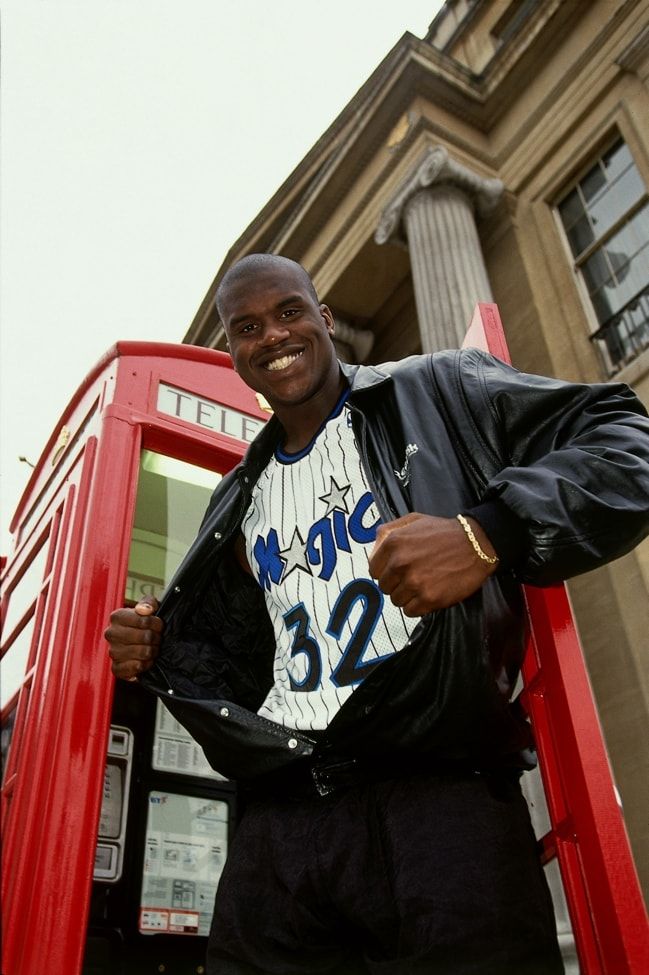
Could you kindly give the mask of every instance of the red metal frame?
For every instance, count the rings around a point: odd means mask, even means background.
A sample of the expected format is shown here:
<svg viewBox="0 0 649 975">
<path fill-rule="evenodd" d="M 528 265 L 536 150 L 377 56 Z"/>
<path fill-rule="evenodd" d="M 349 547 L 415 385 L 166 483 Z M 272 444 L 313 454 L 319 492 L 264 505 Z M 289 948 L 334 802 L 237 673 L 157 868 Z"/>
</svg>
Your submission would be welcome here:
<svg viewBox="0 0 649 975">
<path fill-rule="evenodd" d="M 639 975 L 649 971 L 649 928 L 647 916 L 615 788 L 595 704 L 565 585 L 544 588 L 524 587 L 532 633 L 523 668 L 524 699 L 534 730 L 552 830 L 541 841 L 544 862 L 556 855 L 561 873 L 583 975 Z M 479 304 L 463 344 L 487 350 L 508 363 L 510 359 L 497 305 Z"/>
<path fill-rule="evenodd" d="M 230 358 L 222 353 L 185 346 L 123 342 L 111 349 L 84 381 L 65 411 L 29 481 L 11 526 L 18 544 L 3 573 L 3 592 L 9 593 L 49 524 L 61 523 L 51 534 L 43 602 L 36 606 L 43 619 L 32 639 L 31 666 L 19 690 L 13 739 L 3 789 L 3 975 L 40 975 L 45 971 L 77 975 L 82 965 L 113 690 L 113 683 L 103 635 L 109 613 L 123 599 L 141 452 L 145 446 L 224 473 L 236 464 L 246 444 L 158 411 L 156 395 L 159 380 L 230 406 L 256 419 L 266 419 L 254 396 L 233 372 Z M 72 434 L 64 453 L 56 455 L 58 432 L 64 424 Z M 3 722 L 16 703 L 15 695 L 3 712 Z"/>
</svg>

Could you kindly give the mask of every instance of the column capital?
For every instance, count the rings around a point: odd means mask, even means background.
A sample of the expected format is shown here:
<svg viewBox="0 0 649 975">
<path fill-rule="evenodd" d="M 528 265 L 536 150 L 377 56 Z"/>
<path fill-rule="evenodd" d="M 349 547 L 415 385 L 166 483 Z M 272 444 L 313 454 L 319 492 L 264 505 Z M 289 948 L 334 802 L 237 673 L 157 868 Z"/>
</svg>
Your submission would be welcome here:
<svg viewBox="0 0 649 975">
<path fill-rule="evenodd" d="M 374 237 L 376 243 L 383 244 L 391 240 L 402 238 L 400 228 L 406 204 L 418 193 L 437 184 L 450 184 L 459 188 L 471 199 L 478 212 L 483 215 L 494 209 L 501 197 L 505 187 L 501 180 L 483 177 L 453 158 L 443 146 L 436 146 L 429 149 L 382 212 Z"/>
</svg>

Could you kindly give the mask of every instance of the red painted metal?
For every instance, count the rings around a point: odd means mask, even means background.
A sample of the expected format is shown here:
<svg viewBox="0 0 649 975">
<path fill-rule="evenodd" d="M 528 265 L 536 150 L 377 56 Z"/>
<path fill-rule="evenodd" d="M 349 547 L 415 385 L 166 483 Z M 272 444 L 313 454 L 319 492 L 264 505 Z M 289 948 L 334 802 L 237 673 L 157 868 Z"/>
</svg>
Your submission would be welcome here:
<svg viewBox="0 0 649 975">
<path fill-rule="evenodd" d="M 266 418 L 253 396 L 233 372 L 229 357 L 220 352 L 185 346 L 120 342 L 103 357 L 75 394 L 52 435 L 30 479 L 12 523 L 16 544 L 2 577 L 6 600 L 48 530 L 50 551 L 35 611 L 39 621 L 32 638 L 31 660 L 18 693 L 2 712 L 3 724 L 16 707 L 14 730 L 3 789 L 3 975 L 77 974 L 82 966 L 113 689 L 103 634 L 109 612 L 123 600 L 141 451 L 144 446 L 222 472 L 231 468 L 243 454 L 246 444 L 215 430 L 160 412 L 156 402 L 159 382 L 236 409 L 257 420 Z M 56 454 L 62 426 L 71 431 L 67 446 Z"/>
<path fill-rule="evenodd" d="M 544 588 L 524 587 L 532 633 L 523 668 L 525 704 L 534 729 L 552 831 L 541 841 L 544 861 L 557 855 L 583 975 L 640 975 L 649 971 L 649 924 L 581 648 L 565 585 Z M 510 363 L 504 332 L 496 304 L 479 304 L 463 345 L 484 349 Z"/>
</svg>

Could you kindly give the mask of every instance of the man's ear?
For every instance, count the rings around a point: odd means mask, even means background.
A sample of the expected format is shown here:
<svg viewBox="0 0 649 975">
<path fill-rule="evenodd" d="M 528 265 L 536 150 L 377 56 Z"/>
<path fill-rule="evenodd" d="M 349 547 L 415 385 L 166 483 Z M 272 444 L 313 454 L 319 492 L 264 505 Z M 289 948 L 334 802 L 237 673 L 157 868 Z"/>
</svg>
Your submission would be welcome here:
<svg viewBox="0 0 649 975">
<path fill-rule="evenodd" d="M 333 339 L 335 332 L 335 320 L 332 312 L 326 304 L 320 304 L 320 312 L 325 322 L 329 336 Z"/>
<path fill-rule="evenodd" d="M 234 359 L 232 355 L 231 350 L 230 343 L 226 335 L 225 346 L 226 344 L 226 349 L 231 358 L 234 371 L 238 372 Z"/>
</svg>

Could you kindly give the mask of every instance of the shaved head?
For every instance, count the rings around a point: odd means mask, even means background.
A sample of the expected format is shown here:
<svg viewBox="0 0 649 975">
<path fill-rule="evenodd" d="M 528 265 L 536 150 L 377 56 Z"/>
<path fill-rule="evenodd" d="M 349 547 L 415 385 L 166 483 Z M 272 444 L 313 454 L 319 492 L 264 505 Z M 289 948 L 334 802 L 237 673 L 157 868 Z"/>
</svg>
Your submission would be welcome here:
<svg viewBox="0 0 649 975">
<path fill-rule="evenodd" d="M 219 315 L 222 319 L 223 303 L 229 289 L 232 285 L 248 277 L 253 278 L 257 275 L 279 270 L 284 271 L 289 268 L 298 274 L 315 303 L 319 305 L 319 300 L 312 281 L 307 272 L 301 264 L 289 258 L 279 255 L 260 253 L 245 256 L 230 267 L 219 284 L 216 295 L 216 304 Z"/>
</svg>

